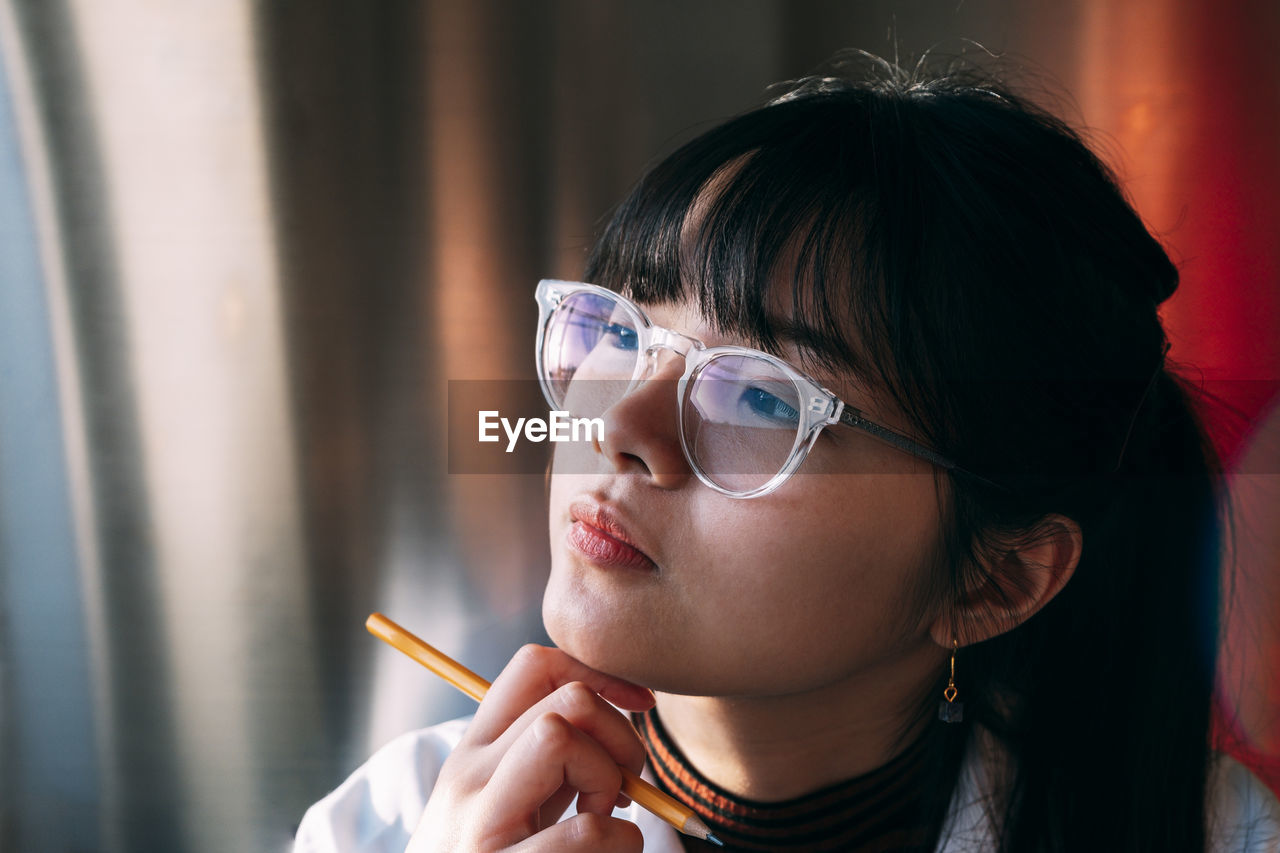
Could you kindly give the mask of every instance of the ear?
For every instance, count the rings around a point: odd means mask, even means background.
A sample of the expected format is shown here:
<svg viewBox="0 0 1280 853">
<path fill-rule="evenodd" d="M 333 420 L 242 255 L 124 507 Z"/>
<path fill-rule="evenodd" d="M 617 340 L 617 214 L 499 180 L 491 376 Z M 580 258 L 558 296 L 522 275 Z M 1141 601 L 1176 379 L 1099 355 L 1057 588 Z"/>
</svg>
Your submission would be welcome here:
<svg viewBox="0 0 1280 853">
<path fill-rule="evenodd" d="M 950 649 L 954 640 L 965 646 L 1005 633 L 1022 624 L 1055 597 L 1071 578 L 1080 558 L 1083 542 L 1082 531 L 1074 520 L 1058 514 L 1051 514 L 1043 518 L 1023 535 L 1008 539 L 1005 544 L 992 549 L 980 568 L 981 580 L 966 592 L 962 600 L 938 617 L 931 627 L 931 636 L 938 645 Z"/>
</svg>

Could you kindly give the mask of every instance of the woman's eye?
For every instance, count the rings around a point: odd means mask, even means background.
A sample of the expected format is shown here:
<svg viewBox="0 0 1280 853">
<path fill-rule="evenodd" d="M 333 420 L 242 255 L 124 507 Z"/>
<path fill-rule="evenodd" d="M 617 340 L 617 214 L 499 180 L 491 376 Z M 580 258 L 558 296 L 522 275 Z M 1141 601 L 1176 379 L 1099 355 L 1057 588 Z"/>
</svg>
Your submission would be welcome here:
<svg viewBox="0 0 1280 853">
<path fill-rule="evenodd" d="M 798 420 L 798 410 L 774 395 L 762 389 L 753 387 L 745 390 L 741 396 L 740 403 L 747 411 L 756 416 L 773 422 L 794 425 Z"/>
<path fill-rule="evenodd" d="M 633 351 L 637 349 L 638 343 L 638 336 L 636 330 L 624 325 L 616 323 L 607 323 L 604 327 L 603 337 L 609 341 L 610 345 L 617 349 Z"/>
</svg>

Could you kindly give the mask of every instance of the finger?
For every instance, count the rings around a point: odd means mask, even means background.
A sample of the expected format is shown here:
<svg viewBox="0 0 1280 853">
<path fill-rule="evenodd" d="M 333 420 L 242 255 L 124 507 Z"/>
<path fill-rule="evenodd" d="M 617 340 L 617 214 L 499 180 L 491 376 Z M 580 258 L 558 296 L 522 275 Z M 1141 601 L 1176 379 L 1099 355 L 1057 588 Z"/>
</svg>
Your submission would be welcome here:
<svg viewBox="0 0 1280 853">
<path fill-rule="evenodd" d="M 646 758 L 643 742 L 630 721 L 583 682 L 574 681 L 560 687 L 524 713 L 493 743 L 497 751 L 505 752 L 534 720 L 547 713 L 554 713 L 566 719 L 578 729 L 599 743 L 617 764 L 624 766 L 638 774 L 642 771 Z"/>
<path fill-rule="evenodd" d="M 573 787 L 566 783 L 550 798 L 539 809 L 537 825 L 541 827 L 550 826 L 560 819 L 574 800 L 578 793 Z"/>
<path fill-rule="evenodd" d="M 589 851 L 593 853 L 640 853 L 643 849 L 644 840 L 639 828 L 631 821 L 589 813 L 582 813 L 558 823 L 532 836 L 511 850 L 521 853 L 544 853 L 564 851 Z"/>
<path fill-rule="evenodd" d="M 614 762 L 640 774 L 647 757 L 643 743 L 631 722 L 581 682 L 572 682 L 563 686 L 529 710 L 510 726 L 496 742 L 481 748 L 499 756 L 504 755 L 529 726 L 542 715 L 550 713 L 559 715 L 602 746 Z M 542 805 L 541 814 L 549 815 L 548 823 L 561 816 L 576 792 L 567 786 Z M 631 800 L 620 793 L 613 807 L 626 808 Z"/>
<path fill-rule="evenodd" d="M 465 736 L 469 741 L 487 743 L 496 739 L 529 708 L 564 684 L 574 681 L 582 682 L 611 703 L 630 711 L 642 711 L 654 706 L 653 693 L 646 688 L 591 669 L 558 649 L 535 645 L 526 645 L 519 650 L 494 682 L 479 708 Z"/>
<path fill-rule="evenodd" d="M 564 804 L 553 814 L 543 808 L 566 785 L 578 794 L 578 811 L 609 815 L 621 790 L 622 774 L 615 761 L 595 742 L 562 717 L 548 712 L 532 723 L 504 756 L 484 792 L 487 802 L 488 822 L 495 830 L 495 840 L 504 845 L 522 839 L 530 815 L 541 813 L 540 826 L 552 823 L 561 815 Z"/>
</svg>

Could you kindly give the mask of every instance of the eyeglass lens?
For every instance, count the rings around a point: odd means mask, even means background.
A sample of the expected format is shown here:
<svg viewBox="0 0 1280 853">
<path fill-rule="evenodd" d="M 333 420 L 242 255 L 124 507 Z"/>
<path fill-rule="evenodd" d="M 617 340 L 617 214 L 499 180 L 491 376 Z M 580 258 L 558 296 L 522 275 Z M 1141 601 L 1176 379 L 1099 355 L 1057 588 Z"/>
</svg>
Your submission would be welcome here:
<svg viewBox="0 0 1280 853">
<path fill-rule="evenodd" d="M 715 483 L 728 491 L 745 493 L 764 485 L 785 467 L 799 438 L 801 404 L 795 383 L 773 361 L 737 353 L 719 355 L 698 366 L 686 386 L 685 398 L 680 401 L 680 429 L 691 463 Z M 570 293 L 555 309 L 548 323 L 543 344 L 543 365 L 553 404 L 578 416 L 596 417 L 623 398 L 645 355 L 639 348 L 640 335 L 631 313 L 621 303 L 595 292 Z"/>
</svg>

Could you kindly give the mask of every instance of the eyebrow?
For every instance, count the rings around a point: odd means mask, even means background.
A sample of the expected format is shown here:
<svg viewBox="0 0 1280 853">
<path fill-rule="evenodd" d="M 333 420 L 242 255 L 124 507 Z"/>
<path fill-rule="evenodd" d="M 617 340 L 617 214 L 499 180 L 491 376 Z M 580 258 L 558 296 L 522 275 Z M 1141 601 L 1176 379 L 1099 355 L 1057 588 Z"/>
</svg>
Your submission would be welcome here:
<svg viewBox="0 0 1280 853">
<path fill-rule="evenodd" d="M 769 316 L 767 320 L 770 332 L 774 338 L 783 343 L 789 343 L 813 357 L 814 361 L 829 367 L 843 367 L 847 369 L 855 369 L 856 365 L 849 364 L 845 355 L 835 343 L 833 336 L 818 331 L 807 325 L 796 323 L 788 318 Z M 853 349 L 846 346 L 846 350 Z"/>
</svg>

